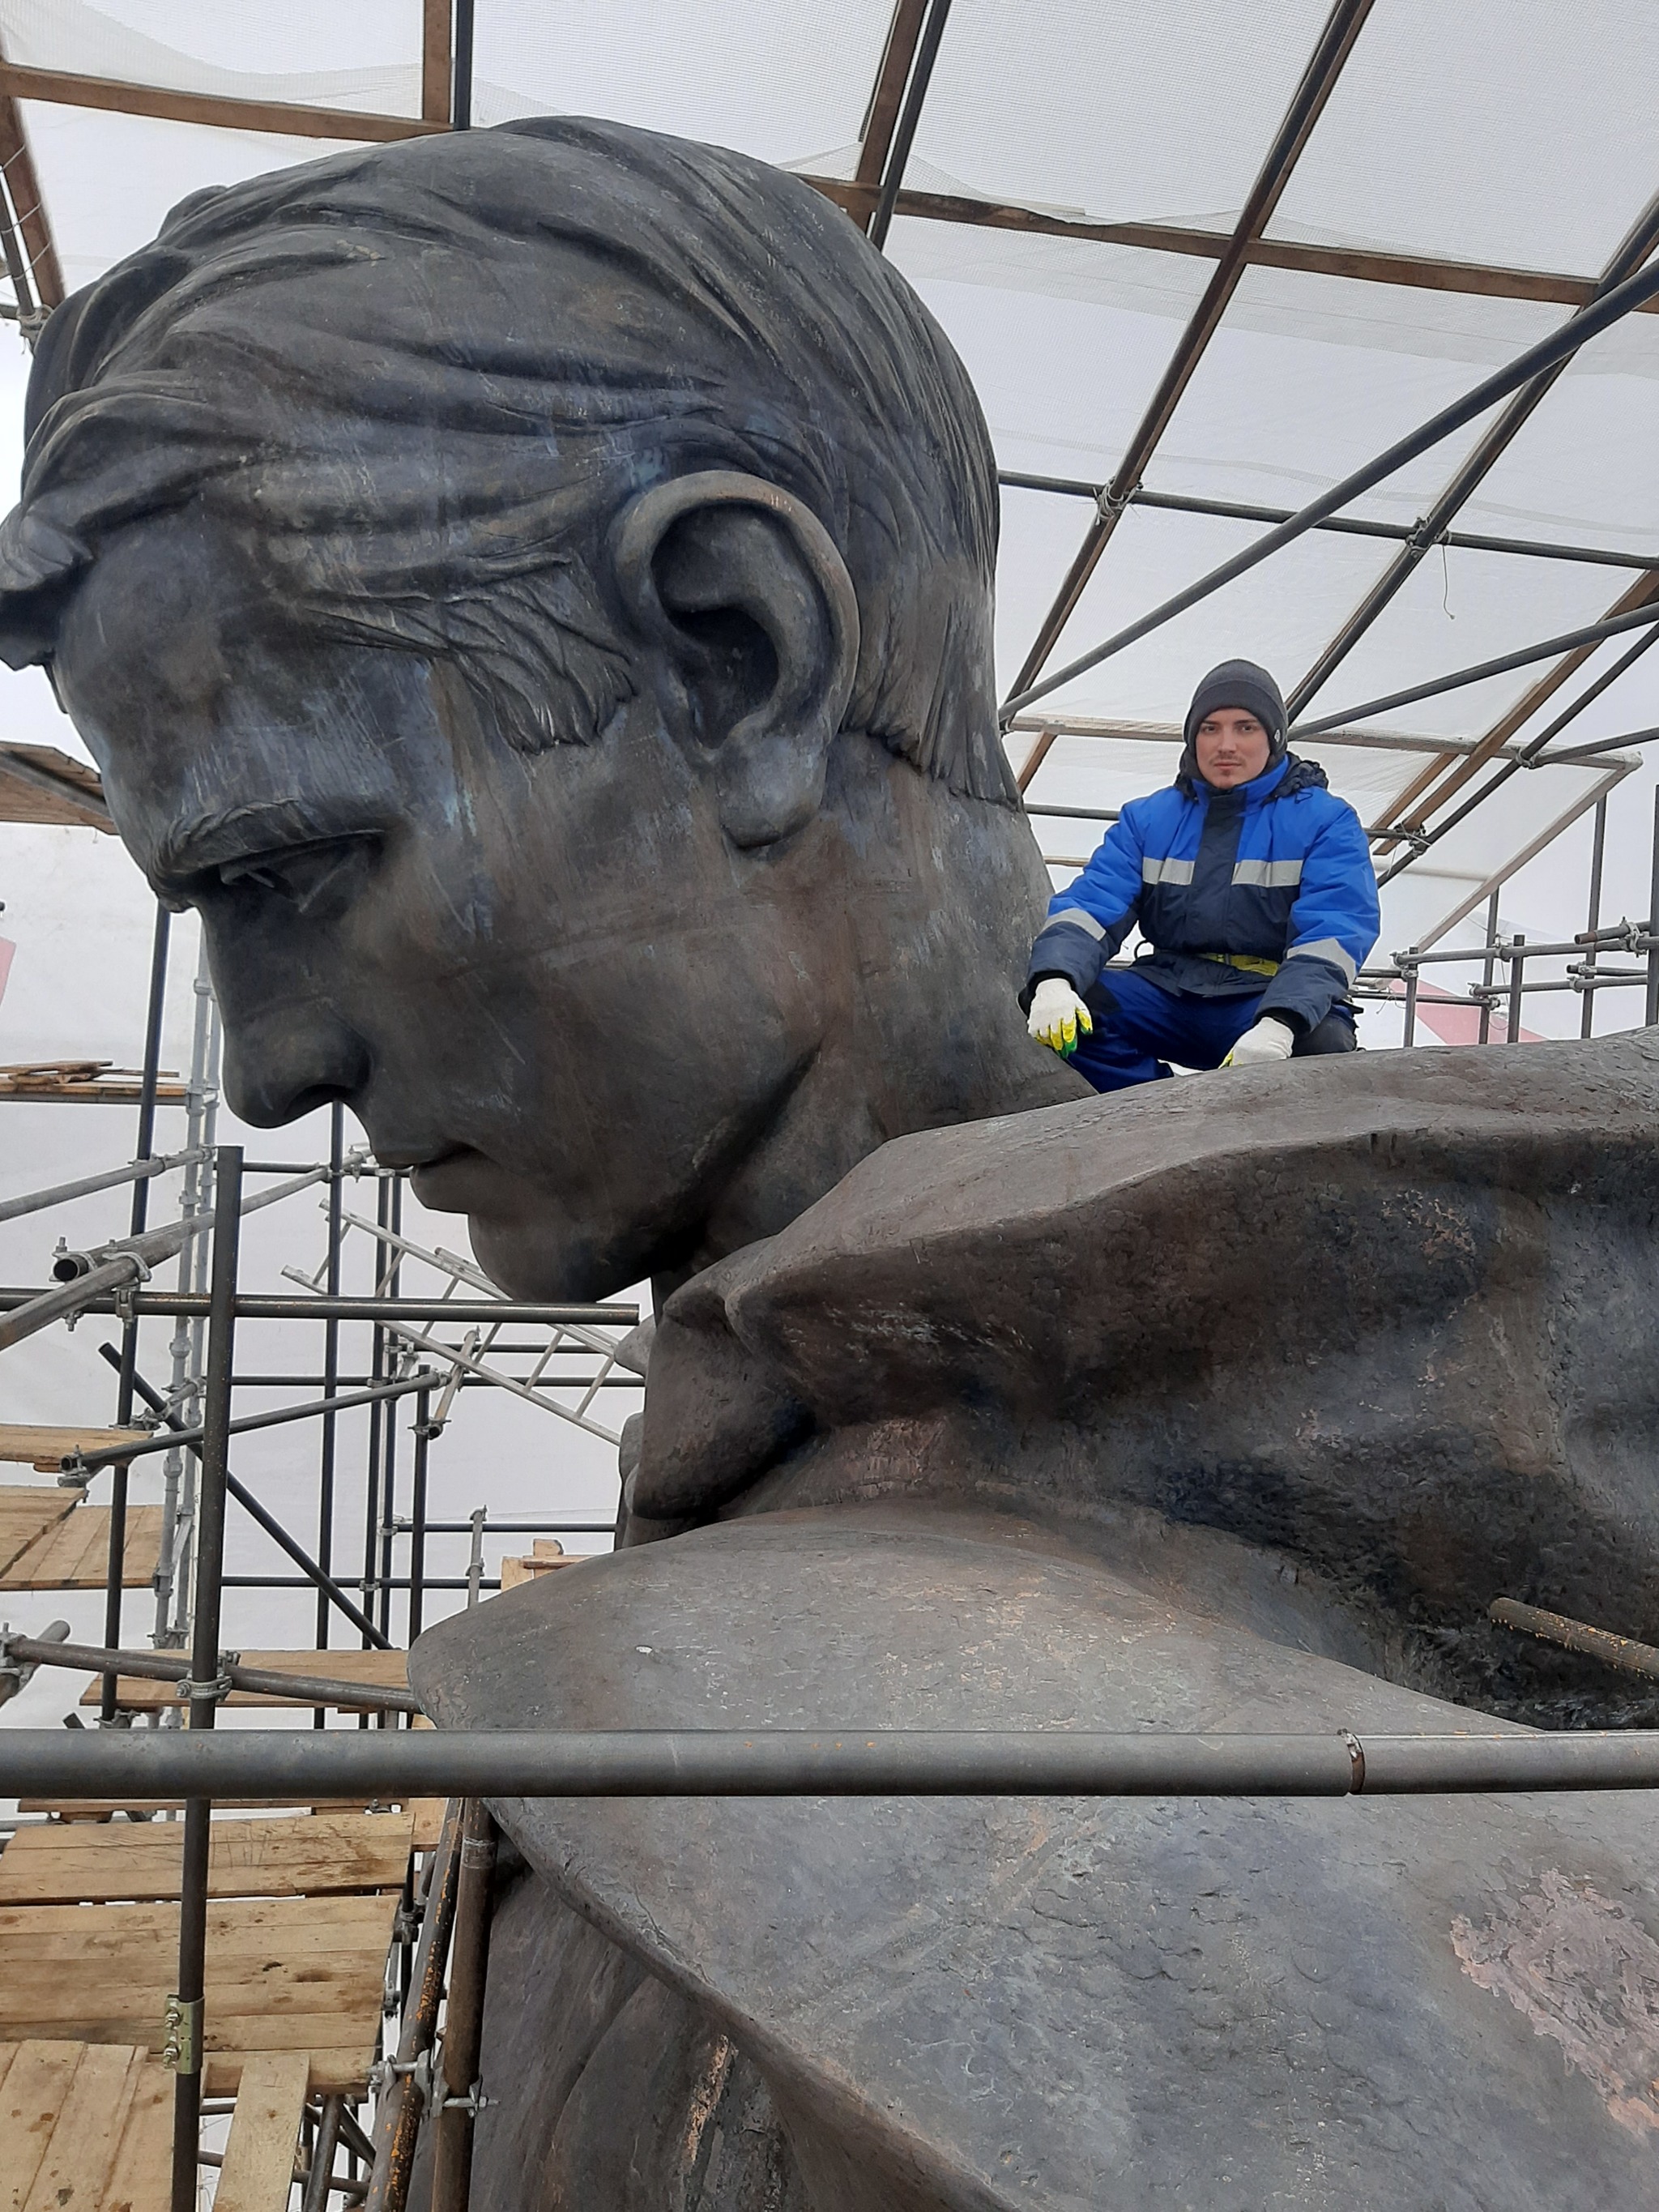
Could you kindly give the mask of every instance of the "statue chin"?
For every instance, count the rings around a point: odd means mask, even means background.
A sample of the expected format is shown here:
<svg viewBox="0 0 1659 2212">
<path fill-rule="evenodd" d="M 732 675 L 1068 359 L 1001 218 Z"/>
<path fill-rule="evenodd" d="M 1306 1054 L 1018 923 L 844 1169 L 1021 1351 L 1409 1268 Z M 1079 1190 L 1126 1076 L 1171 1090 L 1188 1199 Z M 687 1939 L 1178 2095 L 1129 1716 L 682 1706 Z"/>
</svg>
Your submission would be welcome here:
<svg viewBox="0 0 1659 2212">
<path fill-rule="evenodd" d="M 609 1239 L 597 1237 L 555 1209 L 537 1209 L 516 1218 L 475 1214 L 467 1217 L 472 1250 L 478 1265 L 508 1297 L 526 1300 L 586 1303 L 614 1296 L 650 1273 L 650 1256 L 644 1237 L 622 1231 Z"/>
</svg>

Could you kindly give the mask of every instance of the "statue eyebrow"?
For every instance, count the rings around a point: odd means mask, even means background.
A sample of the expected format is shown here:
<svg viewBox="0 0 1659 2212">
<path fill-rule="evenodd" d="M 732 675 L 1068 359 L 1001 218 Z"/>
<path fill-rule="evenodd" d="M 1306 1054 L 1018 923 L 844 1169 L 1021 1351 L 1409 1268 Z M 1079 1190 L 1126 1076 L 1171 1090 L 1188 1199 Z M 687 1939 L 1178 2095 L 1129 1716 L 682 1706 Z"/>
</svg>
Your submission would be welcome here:
<svg viewBox="0 0 1659 2212">
<path fill-rule="evenodd" d="M 183 881 L 221 865 L 268 852 L 373 833 L 385 827 L 380 814 L 362 799 L 348 800 L 335 807 L 296 797 L 206 812 L 173 826 L 161 839 L 155 862 L 156 874 L 165 880 Z"/>
</svg>

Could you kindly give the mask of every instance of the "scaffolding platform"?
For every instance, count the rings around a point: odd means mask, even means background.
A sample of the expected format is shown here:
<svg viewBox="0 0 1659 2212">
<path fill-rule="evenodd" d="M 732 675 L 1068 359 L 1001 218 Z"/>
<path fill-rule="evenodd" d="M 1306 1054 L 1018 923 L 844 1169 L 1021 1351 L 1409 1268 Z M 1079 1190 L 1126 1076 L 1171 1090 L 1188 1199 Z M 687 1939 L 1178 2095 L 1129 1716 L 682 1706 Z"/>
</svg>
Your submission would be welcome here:
<svg viewBox="0 0 1659 2212">
<path fill-rule="evenodd" d="M 401 1888 L 414 1844 L 415 1819 L 408 1811 L 246 1818 L 214 1821 L 210 1836 L 209 1887 L 210 1898 L 318 1896 Z M 183 1824 L 174 1821 L 107 1826 L 76 1823 L 21 1828 L 0 1856 L 0 1906 L 172 1901 L 179 1895 L 183 1843 Z"/>
<path fill-rule="evenodd" d="M 166 2212 L 170 2200 L 173 2092 L 172 2077 L 137 2044 L 104 2045 L 70 2039 L 21 2039 L 0 2043 L 0 2187 L 7 2207 L 26 2212 Z"/>
<path fill-rule="evenodd" d="M 40 1516 L 33 1531 L 0 1569 L 0 1590 L 52 1592 L 106 1589 L 107 1578 L 111 1508 L 82 1504 L 73 1493 L 0 1485 L 0 1557 L 9 1548 L 7 1540 L 15 1521 L 26 1522 L 31 1510 Z M 159 1562 L 163 1530 L 163 1509 L 157 1504 L 127 1508 L 122 1582 L 125 1589 L 151 1588 Z M 17 1499 L 35 1501 L 34 1504 L 13 1505 Z M 47 1499 L 54 1503 L 48 1518 Z"/>
<path fill-rule="evenodd" d="M 206 2079 L 210 2094 L 233 2092 L 252 2053 L 303 2054 L 300 2093 L 362 2094 L 375 2054 L 387 1960 L 418 1823 L 408 1811 L 215 1820 L 210 1836 Z M 115 1827 L 60 1823 L 20 1830 L 0 1856 L 0 1977 L 8 2027 L 18 2039 L 131 2047 L 160 2054 L 167 1994 L 176 1980 L 184 1825 L 177 1821 Z"/>
</svg>

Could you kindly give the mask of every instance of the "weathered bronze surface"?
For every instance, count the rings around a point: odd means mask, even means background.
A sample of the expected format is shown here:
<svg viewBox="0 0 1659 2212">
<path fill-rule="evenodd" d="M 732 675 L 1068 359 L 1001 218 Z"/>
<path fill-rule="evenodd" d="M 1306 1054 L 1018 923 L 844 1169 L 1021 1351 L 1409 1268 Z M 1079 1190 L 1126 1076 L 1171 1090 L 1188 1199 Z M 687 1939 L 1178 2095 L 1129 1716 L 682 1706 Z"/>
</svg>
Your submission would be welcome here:
<svg viewBox="0 0 1659 2212">
<path fill-rule="evenodd" d="M 586 1297 L 653 1273 L 663 1302 L 618 1554 L 503 1597 L 421 1639 L 410 1674 L 441 1721 L 487 1726 L 1070 1727 L 1407 1732 L 1650 1717 L 1641 1690 L 1486 1623 L 1498 1593 L 1659 1637 L 1651 1323 L 1659 1168 L 1659 1048 L 1648 1035 L 1578 1047 L 1367 1056 L 1212 1076 L 1101 1101 L 1026 1036 L 1013 998 L 1044 880 L 995 738 L 989 644 L 996 502 L 989 444 L 962 368 L 900 277 L 807 187 L 740 156 L 598 124 L 560 121 L 356 153 L 189 202 L 152 247 L 59 311 L 38 356 L 23 501 L 0 531 L 0 650 L 43 660 L 101 765 L 117 824 L 161 891 L 200 908 L 230 1032 L 232 1103 L 270 1124 L 339 1097 L 430 1204 L 469 1213 L 478 1253 L 510 1291 Z M 708 1802 L 499 1808 L 519 1851 L 496 1911 L 473 2201 L 501 2212 L 979 2212 L 999 2206 L 1631 2212 L 1650 2204 L 1659 2114 L 1659 1908 L 1644 1798 L 1322 1802 Z"/>
</svg>

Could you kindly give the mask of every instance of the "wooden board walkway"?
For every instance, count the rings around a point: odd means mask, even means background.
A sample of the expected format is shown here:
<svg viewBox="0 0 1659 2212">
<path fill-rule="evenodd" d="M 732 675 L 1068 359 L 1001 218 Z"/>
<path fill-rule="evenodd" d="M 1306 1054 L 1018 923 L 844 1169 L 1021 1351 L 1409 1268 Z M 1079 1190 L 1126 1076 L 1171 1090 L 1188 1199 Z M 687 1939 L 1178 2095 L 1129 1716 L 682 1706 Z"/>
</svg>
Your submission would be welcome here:
<svg viewBox="0 0 1659 2212">
<path fill-rule="evenodd" d="M 209 1885 L 212 1898 L 310 1896 L 401 1889 L 414 1839 L 413 1814 L 388 1813 L 216 1820 L 211 1829 Z M 20 1829 L 0 1855 L 0 1906 L 176 1899 L 179 1894 L 184 1824 L 176 1821 L 121 1826 L 54 1825 Z"/>
<path fill-rule="evenodd" d="M 407 1654 L 402 1650 L 248 1650 L 238 1654 L 242 1663 L 250 1668 L 273 1672 L 294 1673 L 380 1688 L 407 1689 Z M 170 1710 L 177 1707 L 176 1685 L 171 1682 L 124 1676 L 118 1678 L 117 1703 L 120 1710 L 138 1712 Z M 289 1709 L 296 1702 L 266 1692 L 232 1691 L 223 1702 L 228 1706 Z M 85 1706 L 100 1703 L 100 1685 L 95 1680 L 84 1691 L 79 1702 Z"/>
<path fill-rule="evenodd" d="M 106 1586 L 110 1536 L 110 1508 L 73 1504 L 70 1511 L 49 1526 L 15 1557 L 0 1574 L 0 1590 L 49 1592 L 101 1589 Z M 139 1505 L 128 1508 L 124 1557 L 123 1588 L 150 1588 L 159 1563 L 163 1509 L 159 1505 Z"/>
<path fill-rule="evenodd" d="M 78 1452 L 107 1450 L 128 1443 L 136 1445 L 150 1441 L 147 1431 L 93 1426 L 69 1427 L 28 1424 L 0 1424 L 0 1461 L 28 1464 L 39 1472 L 57 1474 L 70 1457 Z"/>
<path fill-rule="evenodd" d="M 162 1800 L 24 1798 L 18 1802 L 21 1814 L 49 1816 L 56 1831 L 83 1830 L 126 1816 L 114 1832 L 125 1838 L 156 1815 L 183 1811 L 183 1798 Z M 406 1810 L 414 1820 L 412 1846 L 417 1852 L 435 1850 L 441 1836 L 445 1802 L 442 1798 L 416 1798 L 397 1809 Z M 360 1797 L 307 1804 L 294 1808 L 299 1814 L 378 1814 L 392 1808 L 372 1805 Z M 215 1800 L 215 1813 L 271 1812 L 268 1800 Z"/>
<path fill-rule="evenodd" d="M 216 2212 L 288 2212 L 303 2107 L 307 2094 L 309 2068 L 304 2053 L 251 2053 L 244 2065 L 228 2139 L 214 2202 Z"/>
<path fill-rule="evenodd" d="M 0 1484 L 0 1575 L 6 1573 L 21 1555 L 36 1543 L 46 1532 L 76 1510 L 79 1500 L 75 1492 L 52 1487 Z"/>
<path fill-rule="evenodd" d="M 380 2023 L 380 1999 L 398 1896 L 380 1894 L 213 1900 L 208 1905 L 204 2087 L 212 2095 L 234 2089 L 249 2053 L 258 2051 L 308 2052 L 313 2092 L 364 2094 Z M 0 1905 L 0 1978 L 7 2027 L 16 2039 L 133 2045 L 159 2054 L 166 1996 L 176 1982 L 179 1917 L 175 1903 Z"/>
<path fill-rule="evenodd" d="M 137 2045 L 98 2046 L 75 2040 L 21 2040 L 0 2044 L 0 2207 L 6 2212 L 167 2212 L 170 2199 L 173 2081 Z"/>
</svg>

